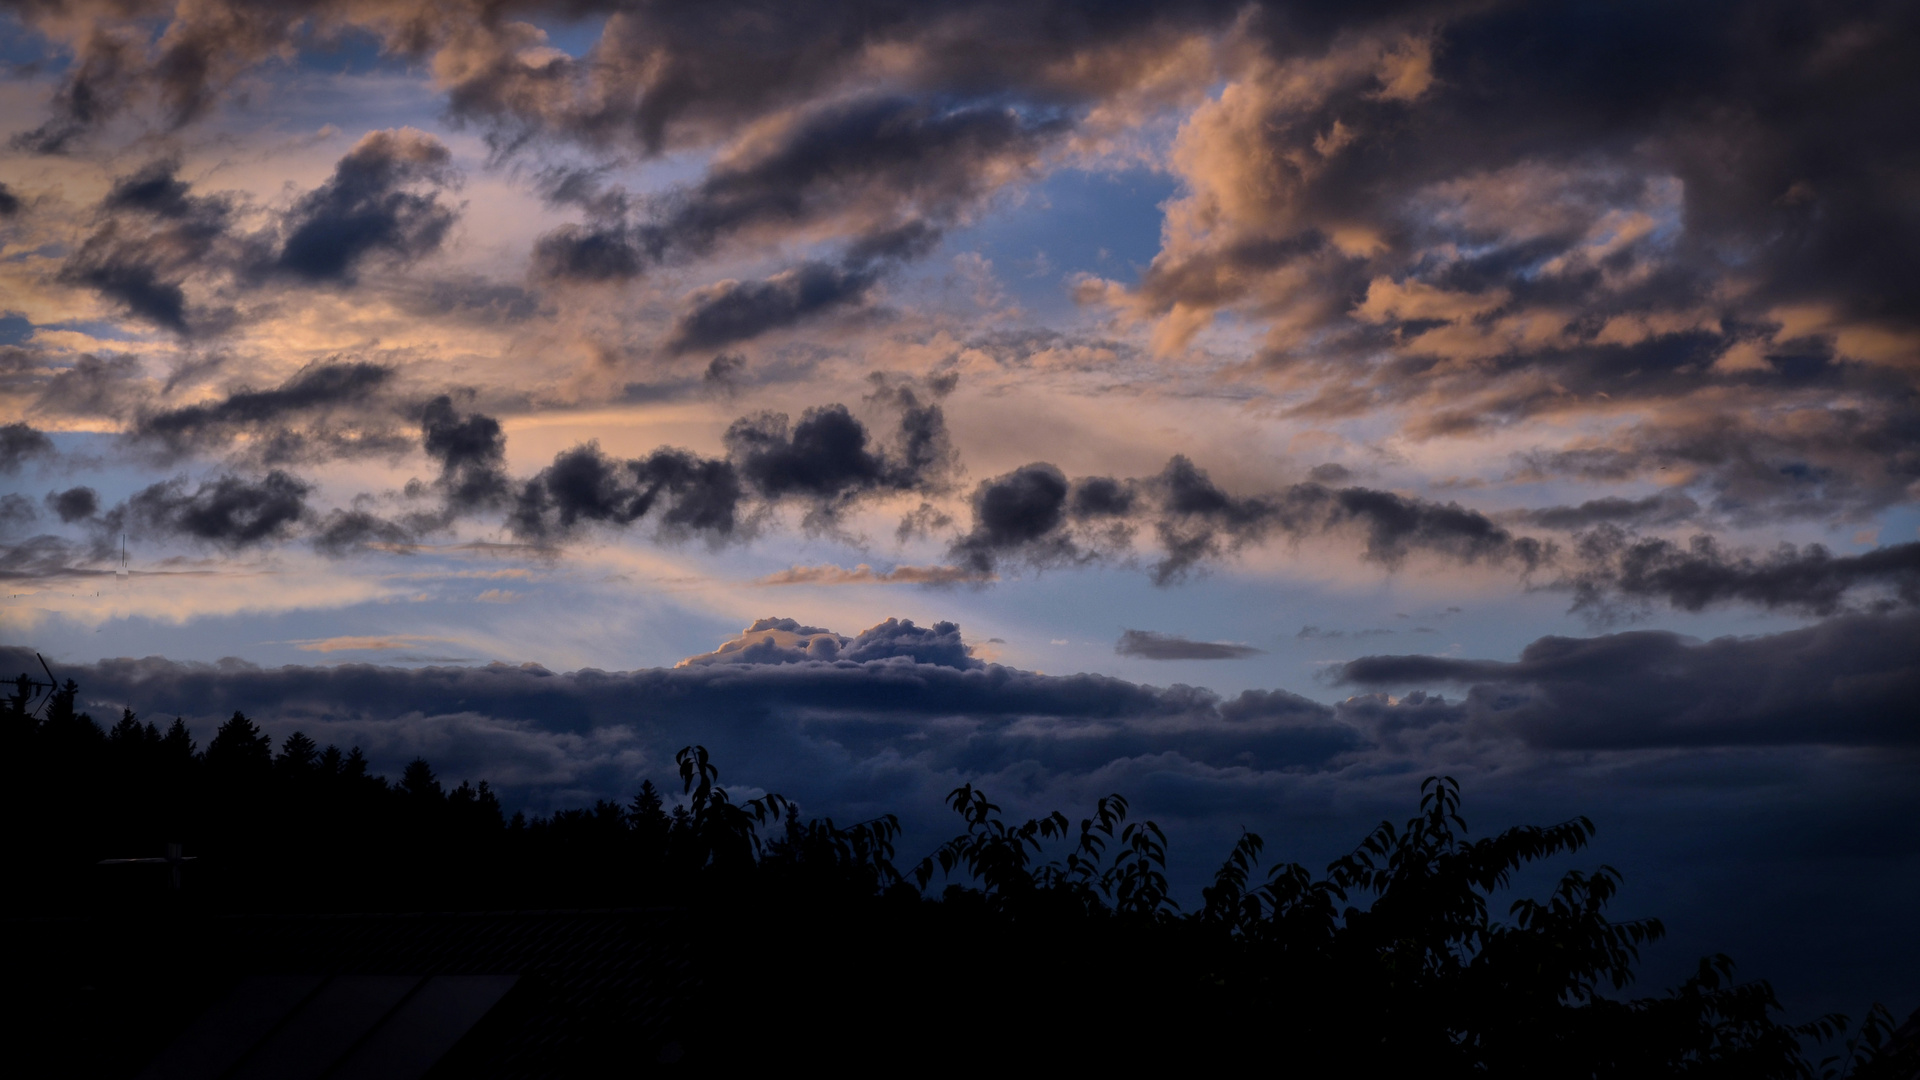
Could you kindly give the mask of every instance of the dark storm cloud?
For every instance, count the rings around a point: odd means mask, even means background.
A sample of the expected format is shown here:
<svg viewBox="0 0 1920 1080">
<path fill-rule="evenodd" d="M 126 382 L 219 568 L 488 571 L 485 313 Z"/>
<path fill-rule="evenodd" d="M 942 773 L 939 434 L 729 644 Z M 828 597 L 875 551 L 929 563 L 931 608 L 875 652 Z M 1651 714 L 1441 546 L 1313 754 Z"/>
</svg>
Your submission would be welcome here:
<svg viewBox="0 0 1920 1080">
<path fill-rule="evenodd" d="M 1157 584 L 1177 582 L 1198 566 L 1274 536 L 1301 538 L 1343 530 L 1355 531 L 1365 539 L 1364 557 L 1391 567 L 1417 551 L 1466 562 L 1511 563 L 1528 572 L 1548 562 L 1552 549 L 1533 538 L 1517 537 L 1477 511 L 1360 487 L 1334 489 L 1315 483 L 1298 484 L 1274 493 L 1239 498 L 1224 491 L 1186 457 L 1175 456 L 1158 476 L 1124 481 L 1094 476 L 1072 483 L 1054 466 L 1039 462 L 982 483 L 973 494 L 974 528 L 954 543 L 953 557 L 985 571 L 1006 557 L 1044 566 L 1091 560 L 1118 551 L 1135 526 L 1150 526 L 1162 552 L 1152 571 Z"/>
<path fill-rule="evenodd" d="M 678 354 L 727 346 L 842 309 L 862 305 L 878 276 L 870 270 L 852 270 L 820 262 L 808 262 L 762 281 L 727 281 L 699 290 L 676 321 L 667 345 L 669 351 Z"/>
<path fill-rule="evenodd" d="M 0 218 L 9 218 L 19 214 L 22 205 L 20 200 L 5 183 L 0 183 Z"/>
<path fill-rule="evenodd" d="M 312 489 L 307 483 L 276 469 L 257 480 L 227 474 L 200 483 L 189 493 L 186 479 L 178 478 L 148 486 L 102 516 L 102 534 L 112 536 L 124 531 L 136 537 L 183 538 L 235 549 L 284 539 L 307 515 L 306 499 Z"/>
<path fill-rule="evenodd" d="M 48 508 L 54 511 L 63 523 L 70 523 L 90 518 L 99 510 L 99 494 L 91 487 L 77 486 L 58 493 L 49 493 L 45 500 Z"/>
<path fill-rule="evenodd" d="M 1469 686 L 1466 699 L 1451 704 L 1424 696 L 1415 704 L 1421 726 L 1462 725 L 1487 733 L 1517 736 L 1538 747 L 1558 749 L 1809 744 L 1885 746 L 1920 746 L 1920 725 L 1913 702 L 1920 697 L 1920 615 L 1843 616 L 1801 630 L 1750 638 L 1725 637 L 1702 643 L 1666 631 L 1637 631 L 1584 639 L 1545 637 L 1526 647 L 1516 663 L 1425 656 L 1369 656 L 1341 668 L 1343 682 L 1375 686 L 1452 684 Z"/>
<path fill-rule="evenodd" d="M 1574 579 L 1575 607 L 1603 609 L 1614 602 L 1656 600 L 1689 612 L 1733 602 L 1826 616 L 1852 605 L 1920 605 L 1920 543 L 1893 544 L 1856 555 L 1835 556 L 1820 544 L 1782 545 L 1762 556 L 1728 550 L 1711 536 L 1700 534 L 1684 545 L 1662 538 L 1634 539 L 1617 530 L 1597 529 L 1577 539 L 1585 567 Z"/>
<path fill-rule="evenodd" d="M 410 129 L 371 132 L 340 160 L 329 180 L 297 201 L 284 221 L 285 238 L 273 262 L 276 268 L 307 281 L 351 284 L 359 268 L 372 261 L 401 266 L 438 250 L 458 213 L 438 200 L 439 191 L 455 181 L 449 150 L 432 136 Z"/>
<path fill-rule="evenodd" d="M 43 433 L 23 422 L 14 422 L 0 426 L 0 473 L 14 474 L 18 472 L 25 463 L 36 458 L 52 456 L 55 451 L 52 441 Z"/>
<path fill-rule="evenodd" d="M 1213 660 L 1236 659 L 1262 654 L 1263 650 L 1240 644 L 1196 641 L 1179 636 L 1150 631 L 1126 629 L 1115 646 L 1115 654 L 1155 660 Z"/>
<path fill-rule="evenodd" d="M 394 432 L 381 430 L 380 419 L 368 406 L 387 388 L 395 373 L 391 367 L 361 362 L 321 361 L 305 367 L 276 388 L 261 390 L 239 387 L 220 400 L 142 415 L 132 428 L 133 438 L 157 441 L 180 453 L 224 446 L 243 433 L 253 434 L 261 444 L 261 459 L 272 462 L 361 451 L 390 452 L 405 445 Z M 325 422 L 337 413 L 344 413 L 347 422 L 336 429 Z"/>
</svg>

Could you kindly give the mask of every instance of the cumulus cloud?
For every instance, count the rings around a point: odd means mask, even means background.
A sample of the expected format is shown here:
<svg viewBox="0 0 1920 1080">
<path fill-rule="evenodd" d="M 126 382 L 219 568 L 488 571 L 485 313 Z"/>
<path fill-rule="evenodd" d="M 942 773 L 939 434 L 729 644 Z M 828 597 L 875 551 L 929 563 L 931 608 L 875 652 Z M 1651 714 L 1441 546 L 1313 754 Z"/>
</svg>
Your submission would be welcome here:
<svg viewBox="0 0 1920 1080">
<path fill-rule="evenodd" d="M 510 519 L 513 530 L 523 538 L 538 539 L 565 535 L 586 524 L 632 525 L 659 507 L 659 524 L 669 533 L 701 533 L 718 542 L 732 537 L 740 524 L 739 513 L 744 493 L 737 471 L 730 461 L 704 458 L 685 450 L 662 448 L 641 459 L 623 460 L 608 458 L 594 441 L 558 454 L 552 464 L 524 484 L 517 495 Z"/>
<path fill-rule="evenodd" d="M 741 635 L 722 644 L 715 651 L 683 659 L 675 667 L 682 668 L 721 664 L 732 665 L 791 664 L 807 662 L 839 662 L 861 664 L 892 661 L 968 670 L 985 667 L 982 661 L 974 659 L 956 624 L 944 621 L 922 629 L 909 620 L 889 619 L 850 638 L 819 627 L 805 626 L 790 618 L 770 617 L 754 621 Z"/>
<path fill-rule="evenodd" d="M 52 440 L 23 421 L 0 425 L 0 472 L 11 474 L 18 472 L 24 463 L 34 459 L 52 455 L 54 451 Z"/>
<path fill-rule="evenodd" d="M 454 511 L 465 512 L 503 502 L 509 488 L 505 470 L 505 437 L 498 419 L 479 413 L 461 415 L 448 394 L 431 399 L 423 409 L 421 421 L 423 447 L 428 457 L 440 465 L 441 473 L 436 482 Z"/>
<path fill-rule="evenodd" d="M 331 178 L 296 202 L 282 225 L 286 233 L 272 264 L 278 269 L 305 281 L 350 284 L 361 266 L 375 262 L 402 266 L 438 250 L 458 213 L 438 200 L 439 191 L 454 181 L 450 152 L 437 138 L 410 128 L 368 133 L 339 161 Z"/>
<path fill-rule="evenodd" d="M 63 523 L 70 523 L 93 517 L 100 505 L 98 493 L 90 487 L 77 486 L 58 493 L 49 493 L 45 500 L 49 509 L 53 510 Z"/>
<path fill-rule="evenodd" d="M 1238 659 L 1262 654 L 1264 650 L 1237 643 L 1195 641 L 1178 635 L 1132 629 L 1126 629 L 1115 646 L 1115 654 L 1155 660 L 1209 660 Z"/>
<path fill-rule="evenodd" d="M 101 516 L 103 533 L 111 536 L 124 532 L 135 537 L 183 538 L 229 548 L 244 548 L 285 538 L 308 513 L 306 500 L 312 489 L 307 483 L 278 469 L 256 480 L 229 474 L 201 482 L 190 491 L 184 477 L 161 482 L 143 489 Z"/>
<path fill-rule="evenodd" d="M 941 408 L 935 403 L 922 404 L 910 390 L 901 390 L 897 400 L 901 414 L 897 447 L 876 446 L 866 427 L 841 404 L 812 408 L 790 427 L 786 414 L 764 413 L 739 419 L 726 431 L 728 453 L 749 485 L 770 501 L 793 496 L 811 502 L 816 514 L 828 519 L 840 508 L 867 494 L 888 491 L 923 491 L 940 484 L 953 464 Z"/>
<path fill-rule="evenodd" d="M 1174 583 L 1203 563 L 1272 536 L 1303 537 L 1347 528 L 1363 538 L 1366 558 L 1392 566 L 1417 550 L 1469 562 L 1511 563 L 1527 571 L 1544 564 L 1551 550 L 1535 538 L 1517 537 L 1478 511 L 1361 487 L 1332 488 L 1316 483 L 1298 484 L 1270 494 L 1241 497 L 1223 491 L 1187 457 L 1175 456 L 1158 476 L 1129 480 L 1095 477 L 1069 482 L 1057 467 L 1039 462 L 981 483 L 973 494 L 974 526 L 953 545 L 955 557 L 985 571 L 1006 557 L 1042 566 L 1087 561 L 1110 553 L 1130 539 L 1136 527 L 1150 527 L 1162 552 L 1152 571 L 1157 584 Z"/>
<path fill-rule="evenodd" d="M 939 403 L 922 401 L 910 387 L 877 390 L 868 400 L 897 414 L 899 424 L 893 437 L 882 444 L 845 405 L 836 404 L 808 409 L 796 424 L 784 413 L 764 412 L 736 419 L 724 435 L 728 456 L 716 460 L 673 448 L 660 448 L 647 457 L 623 461 L 607 457 L 594 442 L 562 452 L 547 469 L 522 485 L 510 521 L 517 533 L 531 539 L 563 536 L 588 523 L 630 526 L 660 509 L 653 519 L 668 536 L 699 534 L 719 543 L 747 526 L 746 516 L 790 501 L 805 507 L 808 527 L 831 530 L 845 510 L 870 497 L 939 490 L 955 463 Z"/>
</svg>

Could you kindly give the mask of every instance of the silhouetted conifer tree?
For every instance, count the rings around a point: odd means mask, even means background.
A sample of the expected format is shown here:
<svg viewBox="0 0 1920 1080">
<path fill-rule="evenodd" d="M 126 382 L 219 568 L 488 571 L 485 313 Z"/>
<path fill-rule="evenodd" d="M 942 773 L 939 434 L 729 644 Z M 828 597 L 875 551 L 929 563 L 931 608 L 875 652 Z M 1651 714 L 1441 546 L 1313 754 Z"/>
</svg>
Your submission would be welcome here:
<svg viewBox="0 0 1920 1080">
<path fill-rule="evenodd" d="M 176 717 L 161 740 L 161 758 L 173 762 L 183 762 L 197 756 L 197 747 L 184 723 L 183 719 Z"/>
<path fill-rule="evenodd" d="M 150 724 L 141 724 L 132 708 L 124 708 L 122 717 L 107 734 L 107 742 L 123 755 L 145 756 L 145 752 L 157 747 L 161 740 L 160 732 Z"/>
<path fill-rule="evenodd" d="M 429 764 L 424 758 L 417 757 L 406 766 L 398 788 L 416 802 L 437 803 L 444 801 L 445 795 Z"/>
<path fill-rule="evenodd" d="M 277 769 L 283 774 L 294 777 L 304 777 L 315 770 L 319 753 L 316 743 L 301 732 L 295 731 L 284 739 L 281 750 L 274 763 Z"/>
<path fill-rule="evenodd" d="M 218 728 L 205 753 L 206 764 L 212 769 L 234 776 L 263 772 L 271 765 L 271 745 L 269 737 L 262 733 L 255 723 L 241 712 L 237 710 L 231 718 Z"/>
</svg>

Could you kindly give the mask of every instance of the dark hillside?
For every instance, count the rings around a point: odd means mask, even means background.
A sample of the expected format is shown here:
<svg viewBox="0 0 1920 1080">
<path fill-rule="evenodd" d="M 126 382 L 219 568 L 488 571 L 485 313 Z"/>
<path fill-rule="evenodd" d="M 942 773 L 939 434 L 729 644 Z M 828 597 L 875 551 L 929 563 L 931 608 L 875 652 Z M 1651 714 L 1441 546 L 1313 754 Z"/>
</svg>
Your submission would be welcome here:
<svg viewBox="0 0 1920 1080">
<path fill-rule="evenodd" d="M 132 1075 L 201 1019 L 279 986 L 295 1019 L 333 999 L 390 987 L 394 1003 L 493 987 L 432 1075 L 572 1075 L 851 1062 L 939 1072 L 1003 1065 L 1082 1069 L 1204 1068 L 1264 1062 L 1309 1073 L 1413 1067 L 1433 1076 L 1913 1076 L 1913 1045 L 1890 1039 L 1891 1017 L 1785 1023 L 1765 982 L 1740 982 L 1726 957 L 1708 958 L 1682 987 L 1629 997 L 1639 947 L 1661 936 L 1660 923 L 1606 918 L 1620 873 L 1608 867 L 1567 870 L 1551 895 L 1493 912 L 1487 902 L 1526 863 L 1578 855 L 1593 831 L 1585 819 L 1473 838 L 1452 780 L 1429 777 L 1409 820 L 1382 824 L 1324 872 L 1265 860 L 1261 838 L 1245 834 L 1193 911 L 1168 896 L 1163 834 L 1114 794 L 1084 817 L 1005 821 L 986 794 L 964 786 L 949 797 L 961 832 L 919 864 L 896 867 L 892 816 L 854 824 L 804 819 L 778 794 L 735 803 L 702 747 L 683 750 L 674 803 L 649 781 L 631 800 L 533 818 L 506 814 L 486 784 L 448 789 L 418 760 L 395 782 L 368 774 L 363 757 L 292 735 L 277 749 L 238 713 L 201 749 L 178 722 L 164 729 L 129 712 L 107 729 L 75 710 L 71 681 L 38 705 L 24 678 L 3 711 L 7 813 L 20 829 L 5 903 L 15 968 L 12 1042 L 65 1062 L 65 1074 Z M 270 1032 L 231 1075 L 268 1060 Z"/>
</svg>

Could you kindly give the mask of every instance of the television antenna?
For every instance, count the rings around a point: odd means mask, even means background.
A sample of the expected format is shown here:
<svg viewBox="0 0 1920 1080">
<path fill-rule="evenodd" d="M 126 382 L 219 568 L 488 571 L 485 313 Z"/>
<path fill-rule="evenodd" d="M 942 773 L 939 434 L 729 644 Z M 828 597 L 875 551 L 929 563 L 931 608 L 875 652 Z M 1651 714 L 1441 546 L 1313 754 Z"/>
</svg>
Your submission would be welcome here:
<svg viewBox="0 0 1920 1080">
<path fill-rule="evenodd" d="M 169 867 L 170 889 L 176 892 L 181 889 L 181 872 L 184 862 L 197 861 L 197 857 L 182 855 L 182 845 L 178 843 L 168 843 L 164 846 L 167 854 L 163 857 L 112 858 L 99 860 L 97 865 L 165 865 Z"/>
<path fill-rule="evenodd" d="M 39 698 L 39 702 L 27 716 L 36 716 L 40 711 L 52 698 L 58 682 L 43 657 L 36 652 L 35 656 L 49 680 L 43 684 L 23 674 L 15 684 L 28 686 L 33 696 Z M 44 690 L 44 696 L 40 693 Z"/>
</svg>

